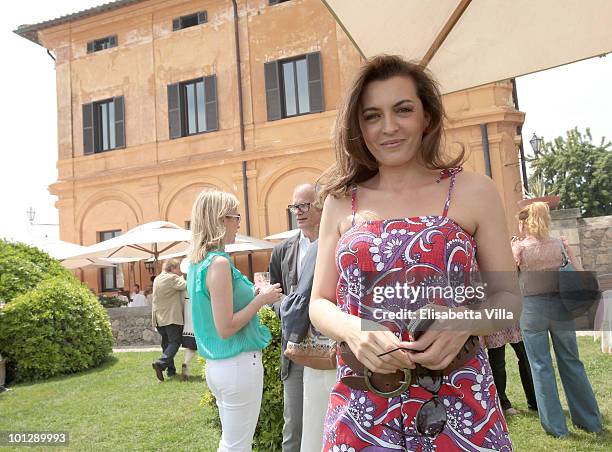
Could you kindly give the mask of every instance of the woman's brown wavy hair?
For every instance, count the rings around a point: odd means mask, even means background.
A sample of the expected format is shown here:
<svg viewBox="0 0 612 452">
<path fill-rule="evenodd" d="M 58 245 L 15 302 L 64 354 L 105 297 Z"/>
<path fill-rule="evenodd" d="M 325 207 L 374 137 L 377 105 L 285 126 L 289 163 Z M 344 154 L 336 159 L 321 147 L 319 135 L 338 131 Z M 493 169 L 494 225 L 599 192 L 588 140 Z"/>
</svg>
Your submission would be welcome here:
<svg viewBox="0 0 612 452">
<path fill-rule="evenodd" d="M 429 169 L 444 169 L 458 166 L 463 160 L 464 152 L 454 159 L 449 160 L 442 155 L 443 122 L 445 115 L 438 84 L 425 67 L 394 55 L 379 55 L 368 60 L 362 65 L 338 110 L 333 137 L 335 147 L 336 161 L 321 177 L 321 202 L 329 195 L 340 197 L 348 195 L 351 186 L 369 179 L 378 172 L 378 164 L 363 140 L 359 124 L 359 109 L 361 98 L 365 88 L 370 82 L 387 80 L 396 76 L 410 77 L 415 83 L 418 96 L 429 119 L 429 124 L 422 136 L 422 159 Z"/>
</svg>

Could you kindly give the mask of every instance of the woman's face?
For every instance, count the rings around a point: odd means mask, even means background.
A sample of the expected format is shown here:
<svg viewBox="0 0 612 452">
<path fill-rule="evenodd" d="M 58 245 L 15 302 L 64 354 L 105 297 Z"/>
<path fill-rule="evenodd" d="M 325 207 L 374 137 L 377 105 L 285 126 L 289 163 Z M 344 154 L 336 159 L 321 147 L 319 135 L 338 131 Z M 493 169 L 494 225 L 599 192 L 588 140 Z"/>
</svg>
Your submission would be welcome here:
<svg viewBox="0 0 612 452">
<path fill-rule="evenodd" d="M 231 244 L 235 242 L 236 235 L 239 228 L 241 219 L 240 215 L 236 210 L 232 210 L 225 216 L 224 220 L 224 224 L 226 229 L 225 238 L 225 244 Z"/>
<path fill-rule="evenodd" d="M 366 145 L 381 167 L 386 166 L 397 166 L 405 164 L 420 156 L 422 136 L 429 123 L 429 119 L 417 94 L 416 86 L 412 78 L 403 76 L 396 76 L 384 81 L 376 81 L 368 83 L 363 92 L 359 113 L 359 122 L 362 135 Z"/>
</svg>

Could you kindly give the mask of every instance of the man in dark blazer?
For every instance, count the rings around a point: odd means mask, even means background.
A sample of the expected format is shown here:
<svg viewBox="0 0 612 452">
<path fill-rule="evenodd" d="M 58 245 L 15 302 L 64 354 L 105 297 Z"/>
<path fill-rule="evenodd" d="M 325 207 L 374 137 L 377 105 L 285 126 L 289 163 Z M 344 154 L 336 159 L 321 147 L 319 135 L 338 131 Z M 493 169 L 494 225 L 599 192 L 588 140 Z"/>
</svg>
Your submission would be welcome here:
<svg viewBox="0 0 612 452">
<path fill-rule="evenodd" d="M 316 202 L 316 193 L 315 186 L 311 184 L 306 184 L 296 187 L 293 194 L 292 203 L 289 208 L 295 216 L 300 232 L 294 236 L 277 245 L 273 250 L 269 267 L 271 285 L 280 282 L 283 294 L 289 295 L 296 287 L 302 271 L 302 263 L 310 245 L 318 239 L 319 225 L 321 217 L 321 208 Z M 283 337 L 281 355 L 281 377 L 284 389 L 284 419 L 282 452 L 299 452 L 300 448 L 302 427 L 303 391 L 303 366 L 293 363 L 283 355 L 288 338 Z M 280 318 L 280 301 L 273 307 Z"/>
</svg>

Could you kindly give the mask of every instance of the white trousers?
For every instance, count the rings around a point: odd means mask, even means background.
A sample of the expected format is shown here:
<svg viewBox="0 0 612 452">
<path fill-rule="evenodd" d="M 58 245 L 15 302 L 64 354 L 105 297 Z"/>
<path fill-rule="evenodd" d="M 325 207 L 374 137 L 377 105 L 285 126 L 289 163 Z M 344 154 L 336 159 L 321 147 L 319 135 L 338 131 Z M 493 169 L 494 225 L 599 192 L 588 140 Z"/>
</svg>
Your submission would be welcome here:
<svg viewBox="0 0 612 452">
<path fill-rule="evenodd" d="M 222 433 L 217 452 L 250 452 L 252 448 L 253 437 L 258 420 L 262 397 L 264 372 L 262 362 L 262 355 L 260 351 L 250 351 L 241 353 L 231 358 L 216 360 L 206 360 L 205 369 L 207 385 L 215 397 L 219 412 L 222 429 Z"/>
<path fill-rule="evenodd" d="M 311 368 L 305 366 L 303 376 L 303 423 L 300 452 L 320 452 L 322 448 L 324 423 L 331 392 L 336 382 L 336 370 L 319 370 Z"/>
</svg>

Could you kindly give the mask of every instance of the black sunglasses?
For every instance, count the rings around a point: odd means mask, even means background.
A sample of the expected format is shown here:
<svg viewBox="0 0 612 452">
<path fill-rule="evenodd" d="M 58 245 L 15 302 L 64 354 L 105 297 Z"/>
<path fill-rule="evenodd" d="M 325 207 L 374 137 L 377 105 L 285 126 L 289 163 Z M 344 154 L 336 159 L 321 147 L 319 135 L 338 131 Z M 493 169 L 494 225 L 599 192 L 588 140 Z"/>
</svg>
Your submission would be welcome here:
<svg viewBox="0 0 612 452">
<path fill-rule="evenodd" d="M 416 428 L 418 433 L 424 436 L 433 437 L 437 436 L 445 427 L 447 420 L 447 414 L 446 409 L 438 397 L 438 393 L 442 387 L 443 379 L 443 375 L 441 370 L 431 370 L 417 364 L 414 372 L 416 372 L 416 383 L 424 389 L 432 394 L 433 397 L 422 405 L 417 412 L 416 417 Z M 411 436 L 389 425 L 383 426 L 405 437 Z M 381 357 L 399 350 L 410 350 L 406 348 L 399 347 L 376 356 Z"/>
<path fill-rule="evenodd" d="M 287 206 L 287 207 L 291 213 L 296 214 L 298 213 L 298 211 L 304 212 L 304 213 L 309 211 L 311 206 L 311 202 L 305 202 L 307 203 L 291 204 Z"/>
</svg>

